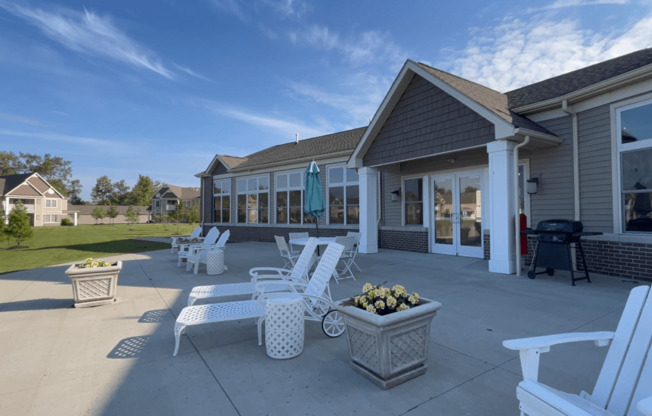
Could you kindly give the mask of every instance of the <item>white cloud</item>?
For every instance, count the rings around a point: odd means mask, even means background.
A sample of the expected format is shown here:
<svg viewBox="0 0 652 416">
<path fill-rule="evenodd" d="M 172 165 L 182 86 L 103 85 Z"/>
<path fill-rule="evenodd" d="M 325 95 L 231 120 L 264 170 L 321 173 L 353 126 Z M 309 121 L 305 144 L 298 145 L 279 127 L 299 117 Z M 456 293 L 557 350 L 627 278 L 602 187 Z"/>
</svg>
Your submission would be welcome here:
<svg viewBox="0 0 652 416">
<path fill-rule="evenodd" d="M 37 8 L 32 9 L 4 1 L 0 1 L 0 7 L 32 24 L 40 29 L 50 38 L 74 51 L 91 56 L 97 56 L 121 62 L 139 68 L 150 70 L 168 79 L 172 79 L 175 75 L 150 52 L 129 37 L 119 29 L 113 25 L 110 18 L 100 16 L 86 10 L 82 13 L 68 9 L 57 12 L 50 12 Z"/>
<path fill-rule="evenodd" d="M 49 133 L 27 132 L 7 130 L 0 130 L 0 136 L 19 137 L 43 140 L 65 143 L 69 143 L 96 148 L 101 150 L 115 147 L 117 142 L 114 140 L 109 140 L 86 137 L 74 136 L 56 133 Z"/>
<path fill-rule="evenodd" d="M 571 7 L 579 7 L 597 5 L 622 5 L 629 4 L 631 0 L 556 0 L 553 4 L 545 6 L 530 8 L 525 12 L 529 13 L 536 12 L 546 10 L 553 10 Z"/>
<path fill-rule="evenodd" d="M 4 120 L 17 123 L 40 127 L 45 125 L 40 121 L 19 115 L 12 114 L 6 113 L 0 113 L 0 120 Z"/>
<path fill-rule="evenodd" d="M 460 52 L 448 50 L 442 52 L 449 56 L 449 60 L 439 67 L 460 76 L 497 90 L 503 92 L 558 75 L 651 46 L 652 42 L 652 14 L 648 14 L 628 29 L 619 33 L 597 33 L 581 27 L 579 21 L 573 19 L 543 20 L 536 16 L 530 21 L 506 18 L 495 28 L 475 28 L 477 35 L 468 43 L 466 48 Z"/>
</svg>

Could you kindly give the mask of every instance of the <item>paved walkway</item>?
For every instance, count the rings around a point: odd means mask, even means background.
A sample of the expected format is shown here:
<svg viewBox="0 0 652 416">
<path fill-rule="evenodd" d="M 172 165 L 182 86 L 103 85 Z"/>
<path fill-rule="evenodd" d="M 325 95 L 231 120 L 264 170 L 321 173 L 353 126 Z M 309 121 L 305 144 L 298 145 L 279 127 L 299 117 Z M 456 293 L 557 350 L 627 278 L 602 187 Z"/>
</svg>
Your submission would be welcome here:
<svg viewBox="0 0 652 416">
<path fill-rule="evenodd" d="M 439 301 L 444 305 L 432 323 L 428 373 L 385 392 L 353 371 L 348 361 L 346 337 L 326 338 L 317 322 L 307 322 L 304 353 L 291 360 L 272 360 L 257 343 L 253 320 L 200 326 L 188 329 L 177 357 L 172 357 L 174 320 L 187 301 L 188 291 L 195 285 L 246 281 L 249 267 L 280 264 L 274 244 L 253 242 L 227 245 L 227 273 L 208 277 L 203 264 L 197 276 L 176 266 L 176 256 L 165 250 L 121 257 L 125 263 L 120 277 L 117 303 L 91 308 L 73 309 L 71 285 L 61 266 L 0 275 L 0 414 L 7 415 L 291 415 L 518 415 L 515 387 L 521 378 L 517 353 L 502 348 L 503 339 L 559 332 L 615 329 L 629 290 L 637 284 L 610 277 L 593 276 L 594 283 L 580 282 L 573 288 L 567 272 L 530 279 L 488 273 L 484 260 L 384 250 L 375 255 L 360 255 L 358 281 L 331 282 L 333 298 L 340 299 L 358 294 L 364 282 L 393 284 L 399 282 L 409 290 Z M 606 350 L 586 344 L 558 346 L 542 358 L 541 380 L 568 391 L 591 390 Z"/>
</svg>

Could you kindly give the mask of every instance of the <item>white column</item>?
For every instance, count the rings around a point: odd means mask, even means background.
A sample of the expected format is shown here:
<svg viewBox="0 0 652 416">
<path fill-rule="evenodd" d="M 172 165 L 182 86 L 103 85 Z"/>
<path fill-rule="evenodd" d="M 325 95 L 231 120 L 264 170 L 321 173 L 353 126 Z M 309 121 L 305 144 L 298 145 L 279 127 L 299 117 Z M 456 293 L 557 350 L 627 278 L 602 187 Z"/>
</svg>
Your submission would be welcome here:
<svg viewBox="0 0 652 416">
<path fill-rule="evenodd" d="M 508 274 L 515 273 L 515 242 L 514 233 L 516 209 L 513 203 L 516 190 L 516 185 L 514 177 L 514 164 L 513 155 L 516 142 L 505 140 L 491 142 L 486 146 L 489 157 L 490 214 L 491 220 L 489 272 Z"/>
<path fill-rule="evenodd" d="M 361 236 L 359 252 L 369 254 L 378 252 L 378 202 L 380 197 L 378 187 L 378 170 L 374 168 L 363 167 L 358 169 L 359 181 L 360 213 L 360 227 Z"/>
<path fill-rule="evenodd" d="M 78 213 L 76 212 L 74 212 L 74 226 L 77 226 L 78 225 L 77 220 L 78 222 Z"/>
</svg>

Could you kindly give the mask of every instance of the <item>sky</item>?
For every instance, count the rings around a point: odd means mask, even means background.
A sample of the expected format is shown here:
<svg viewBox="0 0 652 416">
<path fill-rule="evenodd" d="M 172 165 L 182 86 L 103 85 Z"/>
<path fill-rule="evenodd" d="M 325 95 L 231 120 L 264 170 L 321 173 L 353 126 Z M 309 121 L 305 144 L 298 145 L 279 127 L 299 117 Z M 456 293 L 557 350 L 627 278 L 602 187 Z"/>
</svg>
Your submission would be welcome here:
<svg viewBox="0 0 652 416">
<path fill-rule="evenodd" d="M 274 145 L 323 135 L 368 125 L 406 60 L 416 60 L 503 92 L 647 47 L 652 47 L 652 3 L 648 0 L 458 0 L 454 1 L 304 0 L 86 0 L 0 1 L 0 151 L 59 156 L 71 162 L 73 178 L 82 181 L 82 199 L 87 200 L 100 175 L 133 186 L 141 175 L 176 186 L 200 186 L 196 174 L 205 170 L 216 154 L 243 156 Z"/>
</svg>

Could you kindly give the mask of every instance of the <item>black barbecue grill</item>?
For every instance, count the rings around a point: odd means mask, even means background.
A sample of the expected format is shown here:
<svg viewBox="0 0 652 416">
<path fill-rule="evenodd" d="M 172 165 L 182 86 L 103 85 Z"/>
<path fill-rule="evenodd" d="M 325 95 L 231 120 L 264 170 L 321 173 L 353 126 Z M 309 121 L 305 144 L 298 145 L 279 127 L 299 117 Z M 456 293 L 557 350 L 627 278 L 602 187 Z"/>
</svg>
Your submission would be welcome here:
<svg viewBox="0 0 652 416">
<path fill-rule="evenodd" d="M 554 269 L 570 271 L 572 285 L 575 286 L 575 282 L 579 280 L 586 280 L 590 283 L 591 282 L 583 250 L 581 244 L 581 237 L 586 236 L 603 234 L 599 232 L 583 232 L 583 224 L 579 221 L 555 219 L 538 222 L 536 230 L 525 230 L 521 233 L 528 234 L 533 234 L 537 236 L 537 244 L 535 254 L 528 272 L 528 277 L 534 279 L 537 274 L 545 273 L 551 276 L 554 275 Z M 576 278 L 573 266 L 571 251 L 571 244 L 575 242 L 575 247 L 579 250 L 582 260 L 584 277 Z M 546 270 L 541 272 L 536 272 L 537 267 L 542 267 Z"/>
</svg>

